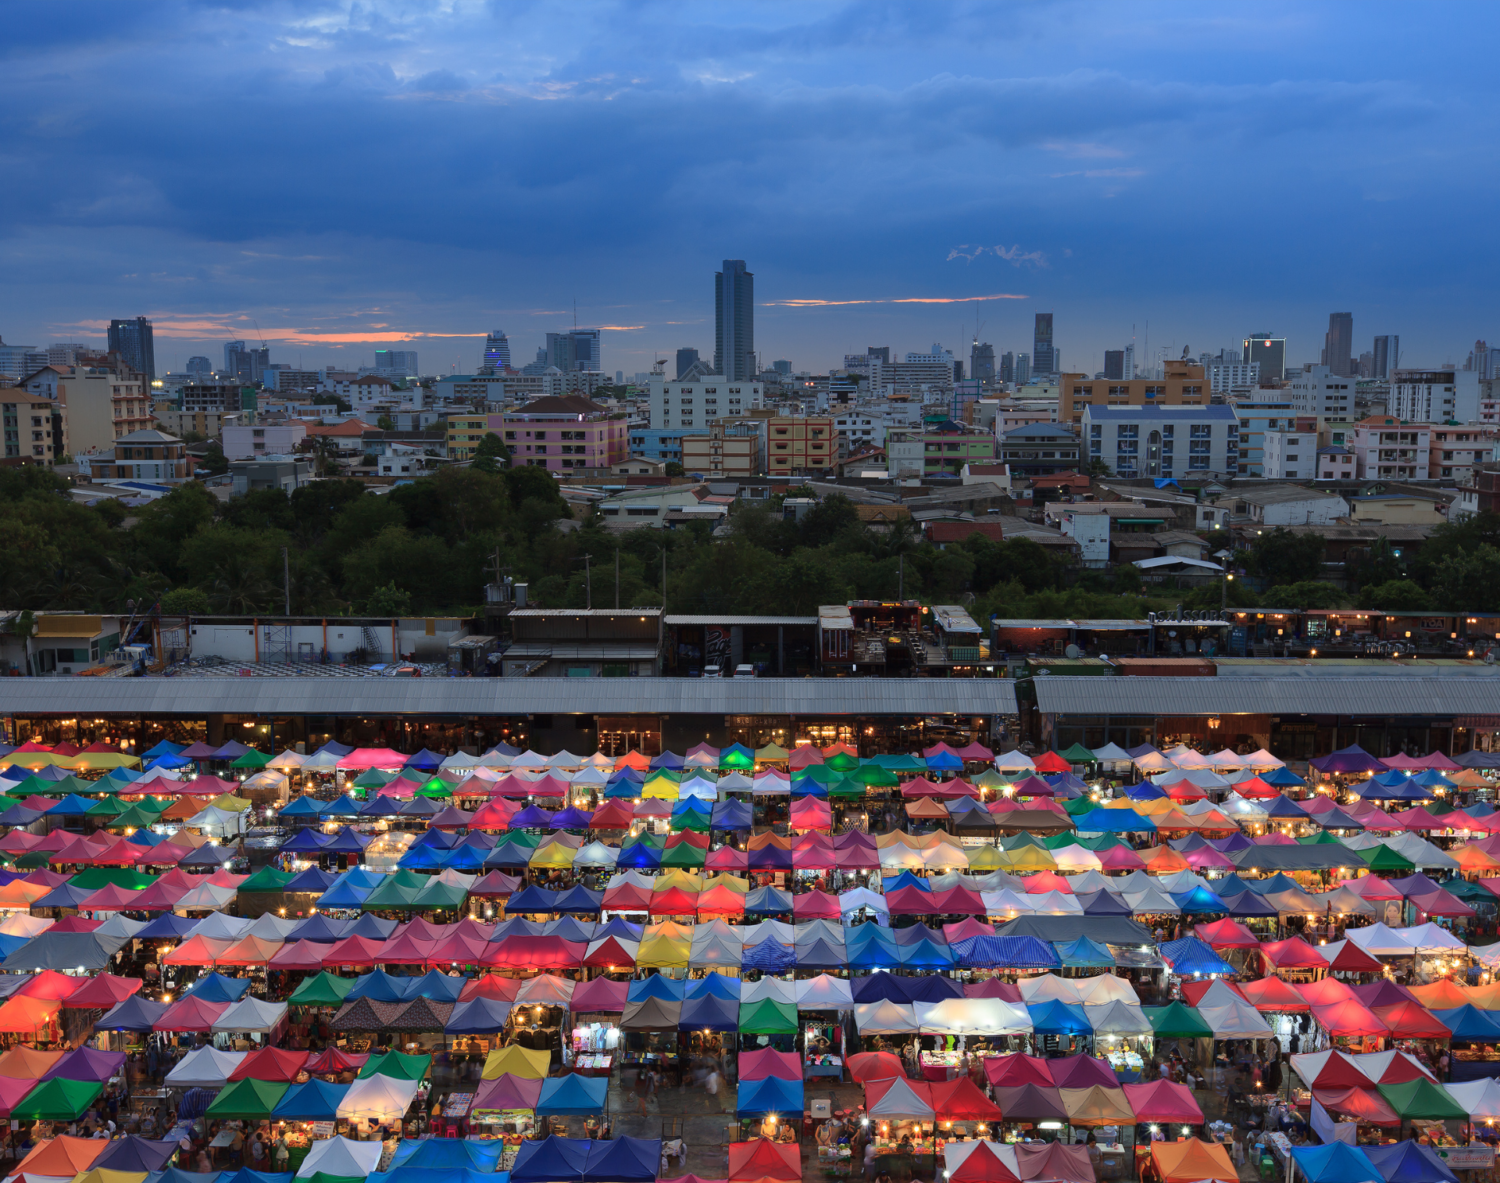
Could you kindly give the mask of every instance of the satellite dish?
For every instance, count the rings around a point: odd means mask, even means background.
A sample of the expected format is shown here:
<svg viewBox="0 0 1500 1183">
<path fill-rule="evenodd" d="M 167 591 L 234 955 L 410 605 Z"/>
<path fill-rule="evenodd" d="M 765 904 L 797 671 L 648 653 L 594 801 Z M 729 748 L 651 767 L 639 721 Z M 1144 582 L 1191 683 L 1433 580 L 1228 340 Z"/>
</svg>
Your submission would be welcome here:
<svg viewBox="0 0 1500 1183">
<path fill-rule="evenodd" d="M 1069 643 L 1065 649 L 1065 656 L 1069 659 L 1078 659 L 1082 653 L 1076 645 Z"/>
</svg>

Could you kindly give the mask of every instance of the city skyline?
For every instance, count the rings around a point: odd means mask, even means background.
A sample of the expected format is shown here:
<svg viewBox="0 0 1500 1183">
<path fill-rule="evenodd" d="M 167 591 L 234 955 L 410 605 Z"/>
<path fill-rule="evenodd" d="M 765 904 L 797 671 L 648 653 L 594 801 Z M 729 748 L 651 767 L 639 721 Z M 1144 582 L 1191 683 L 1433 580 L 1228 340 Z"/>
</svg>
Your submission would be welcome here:
<svg viewBox="0 0 1500 1183">
<path fill-rule="evenodd" d="M 420 350 L 428 372 L 469 371 L 496 324 L 515 340 L 518 360 L 575 323 L 601 330 L 603 368 L 634 373 L 686 346 L 712 356 L 716 324 L 710 276 L 730 257 L 756 272 L 755 353 L 819 372 L 870 341 L 920 351 L 936 340 L 967 358 L 976 323 L 997 354 L 1032 352 L 1035 314 L 1052 311 L 1064 369 L 1093 373 L 1136 335 L 1138 365 L 1159 352 L 1215 352 L 1262 328 L 1286 338 L 1288 365 L 1319 362 L 1331 310 L 1353 311 L 1352 358 L 1399 334 L 1403 362 L 1461 364 L 1473 341 L 1490 337 L 1488 199 L 1494 166 L 1473 150 L 1494 120 L 1483 30 L 1498 23 L 1491 8 L 1459 4 L 1423 12 L 1375 3 L 1354 23 L 1340 5 L 1271 5 L 1248 16 L 1231 7 L 1063 5 L 1035 8 L 813 4 L 800 9 L 591 5 L 582 21 L 542 7 L 518 15 L 464 3 L 419 13 L 379 3 L 298 11 L 265 4 L 222 12 L 169 2 L 126 17 L 104 4 L 64 35 L 50 6 L 14 4 L 11 66 L 20 86 L 1 123 L 15 162 L 16 195 L 0 218 L 0 247 L 12 282 L 0 304 L 0 334 L 7 342 L 103 341 L 111 319 L 153 320 L 160 372 L 221 351 L 224 341 L 265 339 L 280 362 L 354 368 L 392 345 Z M 242 138 L 238 158 L 264 162 L 251 183 L 230 188 L 202 183 L 226 127 Z M 503 32 L 512 50 L 502 66 L 475 61 L 471 47 Z M 408 170 L 372 187 L 373 142 Z M 716 156 L 684 155 L 680 149 L 733 126 Z M 478 169 L 471 186 L 432 185 L 424 177 Z M 1238 159 L 1261 162 L 1226 187 L 1214 179 Z M 289 179 L 316 166 L 326 180 L 310 187 Z"/>
</svg>

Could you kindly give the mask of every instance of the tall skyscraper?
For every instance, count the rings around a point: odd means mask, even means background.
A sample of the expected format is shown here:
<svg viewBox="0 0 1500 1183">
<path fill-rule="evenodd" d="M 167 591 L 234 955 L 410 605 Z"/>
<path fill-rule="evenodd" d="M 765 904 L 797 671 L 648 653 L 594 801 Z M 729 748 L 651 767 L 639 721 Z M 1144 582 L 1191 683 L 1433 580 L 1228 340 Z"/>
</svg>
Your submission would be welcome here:
<svg viewBox="0 0 1500 1183">
<path fill-rule="evenodd" d="M 1002 382 L 1011 383 L 1015 381 L 1015 356 L 1013 352 L 1007 351 L 1001 355 L 999 366 L 999 377 Z"/>
<path fill-rule="evenodd" d="M 390 350 L 375 350 L 375 369 L 380 376 L 414 378 L 419 376 L 417 350 Z"/>
<path fill-rule="evenodd" d="M 211 361 L 206 357 L 200 355 L 190 357 L 186 364 L 186 372 L 195 375 L 206 375 L 212 372 Z"/>
<path fill-rule="evenodd" d="M 681 380 L 688 369 L 699 360 L 699 354 L 697 348 L 683 347 L 676 350 L 676 380 Z"/>
<path fill-rule="evenodd" d="M 1056 373 L 1053 339 L 1053 313 L 1037 313 L 1035 317 L 1034 344 L 1030 360 L 1032 372 L 1039 375 Z"/>
<path fill-rule="evenodd" d="M 156 377 L 154 358 L 154 339 L 152 322 L 143 316 L 128 320 L 120 319 L 111 320 L 108 332 L 108 351 L 119 355 L 125 363 L 143 374 L 150 381 Z"/>
<path fill-rule="evenodd" d="M 755 375 L 754 312 L 753 273 L 747 272 L 744 260 L 724 260 L 722 270 L 715 275 L 715 310 L 716 314 L 715 371 L 731 380 L 752 380 Z"/>
<path fill-rule="evenodd" d="M 563 372 L 601 372 L 600 329 L 575 329 L 563 332 L 546 334 L 547 363 Z"/>
<path fill-rule="evenodd" d="M 245 341 L 234 341 L 225 344 L 225 369 L 233 380 L 250 385 L 263 381 L 265 371 L 269 368 L 269 349 L 263 346 L 257 349 L 247 348 Z"/>
<path fill-rule="evenodd" d="M 1389 381 L 1392 374 L 1399 365 L 1399 336 L 1393 334 L 1374 337 L 1372 378 L 1379 381 Z"/>
<path fill-rule="evenodd" d="M 1124 350 L 1106 350 L 1104 356 L 1104 379 L 1118 381 L 1124 379 Z"/>
<path fill-rule="evenodd" d="M 1284 338 L 1276 338 L 1267 333 L 1249 334 L 1243 341 L 1242 363 L 1258 363 L 1259 381 L 1281 381 L 1285 374 L 1286 342 Z"/>
<path fill-rule="evenodd" d="M 981 343 L 975 340 L 971 346 L 970 369 L 970 378 L 985 382 L 991 382 L 996 378 L 994 347 L 988 343 Z"/>
<path fill-rule="evenodd" d="M 1027 385 L 1031 380 L 1032 374 L 1031 357 L 1025 353 L 1020 353 L 1015 360 L 1015 374 L 1014 381 L 1016 385 Z"/>
<path fill-rule="evenodd" d="M 790 361 L 786 359 L 779 359 L 772 362 L 772 370 L 783 377 L 790 376 L 792 370 L 792 366 Z"/>
<path fill-rule="evenodd" d="M 487 335 L 482 358 L 482 369 L 497 370 L 510 368 L 511 364 L 510 348 L 507 336 L 503 330 L 497 329 Z"/>
<path fill-rule="evenodd" d="M 1331 374 L 1348 377 L 1351 373 L 1352 335 L 1352 313 L 1344 312 L 1336 312 L 1329 315 L 1329 327 L 1325 336 L 1324 361 Z"/>
<path fill-rule="evenodd" d="M 0 376 L 17 382 L 50 364 L 47 352 L 31 345 L 8 345 L 0 339 Z"/>
</svg>

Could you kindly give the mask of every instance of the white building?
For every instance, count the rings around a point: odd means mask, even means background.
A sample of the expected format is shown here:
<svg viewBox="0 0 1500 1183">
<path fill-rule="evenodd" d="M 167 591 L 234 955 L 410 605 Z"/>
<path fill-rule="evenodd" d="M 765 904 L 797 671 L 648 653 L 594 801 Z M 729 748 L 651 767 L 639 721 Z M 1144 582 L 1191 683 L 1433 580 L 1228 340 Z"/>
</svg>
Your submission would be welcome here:
<svg viewBox="0 0 1500 1183">
<path fill-rule="evenodd" d="M 730 380 L 720 375 L 708 375 L 680 382 L 665 380 L 664 375 L 653 374 L 650 384 L 650 416 L 652 429 L 699 428 L 708 426 L 721 418 L 743 415 L 762 406 L 763 384 L 758 381 Z"/>
<path fill-rule="evenodd" d="M 1290 373 L 1285 390 L 1264 392 L 1273 396 L 1278 395 L 1291 403 L 1294 414 L 1313 415 L 1326 419 L 1348 420 L 1354 412 L 1355 379 L 1332 374 L 1326 365 L 1305 367 L 1303 373 Z"/>
<path fill-rule="evenodd" d="M 1447 368 L 1439 370 L 1398 369 L 1392 375 L 1386 413 L 1399 420 L 1433 423 L 1456 422 L 1461 423 L 1478 422 L 1480 418 L 1480 377 L 1478 372 Z"/>
<path fill-rule="evenodd" d="M 1075 539 L 1079 546 L 1079 561 L 1086 567 L 1103 567 L 1108 565 L 1110 556 L 1110 534 L 1112 517 L 1100 503 L 1083 503 L 1064 507 L 1058 515 L 1058 525 L 1063 533 Z"/>
<path fill-rule="evenodd" d="M 1082 423 L 1083 449 L 1080 466 L 1099 459 L 1121 478 L 1172 478 L 1195 472 L 1234 473 L 1238 467 L 1240 424 L 1232 408 L 1222 404 L 1203 406 L 1103 406 L 1085 404 Z"/>
<path fill-rule="evenodd" d="M 1259 385 L 1259 363 L 1229 362 L 1209 361 L 1206 366 L 1212 394 L 1226 394 L 1235 389 L 1253 389 Z"/>
<path fill-rule="evenodd" d="M 1318 437 L 1316 431 L 1303 432 L 1269 431 L 1264 434 L 1263 475 L 1269 479 L 1300 480 L 1317 476 L 1317 458 Z"/>
<path fill-rule="evenodd" d="M 1273 485 L 1265 488 L 1234 492 L 1234 513 L 1247 517 L 1255 524 L 1269 527 L 1300 525 L 1331 525 L 1349 514 L 1349 504 L 1340 496 L 1319 490 L 1290 485 Z"/>
<path fill-rule="evenodd" d="M 1351 449 L 1340 445 L 1331 445 L 1318 448 L 1316 453 L 1317 469 L 1313 477 L 1317 480 L 1351 480 L 1357 477 L 1357 457 Z"/>
<path fill-rule="evenodd" d="M 307 425 L 303 422 L 289 422 L 277 425 L 252 426 L 224 425 L 221 434 L 221 445 L 226 459 L 235 460 L 272 456 L 290 455 L 306 440 Z"/>
</svg>

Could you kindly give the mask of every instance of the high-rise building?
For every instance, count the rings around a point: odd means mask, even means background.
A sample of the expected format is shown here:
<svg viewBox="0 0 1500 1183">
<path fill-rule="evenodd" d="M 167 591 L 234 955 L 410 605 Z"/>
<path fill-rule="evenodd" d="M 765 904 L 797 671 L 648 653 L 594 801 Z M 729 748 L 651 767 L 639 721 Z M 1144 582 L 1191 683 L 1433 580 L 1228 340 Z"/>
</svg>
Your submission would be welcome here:
<svg viewBox="0 0 1500 1183">
<path fill-rule="evenodd" d="M 1286 342 L 1284 338 L 1276 338 L 1267 333 L 1255 333 L 1247 336 L 1243 342 L 1242 363 L 1257 363 L 1259 378 L 1261 382 L 1283 380 L 1285 373 Z"/>
<path fill-rule="evenodd" d="M 154 339 L 152 322 L 143 316 L 128 320 L 116 319 L 111 321 L 108 332 L 108 352 L 119 354 L 124 362 L 144 375 L 148 381 L 156 377 L 154 358 Z"/>
<path fill-rule="evenodd" d="M 212 372 L 211 362 L 208 358 L 200 355 L 189 358 L 186 364 L 186 371 L 191 374 L 198 375 L 208 374 Z"/>
<path fill-rule="evenodd" d="M 375 370 L 378 375 L 386 377 L 415 378 L 419 376 L 417 350 L 375 350 Z"/>
<path fill-rule="evenodd" d="M 1325 345 L 1323 353 L 1323 362 L 1328 368 L 1330 373 L 1337 376 L 1351 376 L 1352 335 L 1352 313 L 1344 312 L 1336 312 L 1329 315 L 1329 327 L 1325 336 Z"/>
<path fill-rule="evenodd" d="M 981 343 L 975 340 L 971 346 L 970 369 L 970 377 L 981 382 L 992 382 L 996 378 L 994 347 L 988 343 Z"/>
<path fill-rule="evenodd" d="M 699 360 L 699 353 L 696 348 L 684 347 L 676 350 L 676 380 L 681 380 L 688 369 Z"/>
<path fill-rule="evenodd" d="M 1038 375 L 1058 373 L 1054 348 L 1052 313 L 1036 313 L 1035 319 L 1033 352 L 1030 359 L 1032 371 Z"/>
<path fill-rule="evenodd" d="M 870 358 L 878 358 L 883 365 L 889 365 L 891 361 L 889 345 L 880 347 L 867 347 L 866 356 Z"/>
<path fill-rule="evenodd" d="M 1476 340 L 1474 348 L 1470 354 L 1464 369 L 1478 373 L 1480 379 L 1487 381 L 1500 375 L 1500 349 L 1491 349 L 1484 339 Z"/>
<path fill-rule="evenodd" d="M 257 349 L 247 348 L 245 341 L 233 341 L 225 344 L 225 370 L 234 381 L 245 384 L 254 385 L 263 382 L 265 372 L 269 365 L 269 349 L 264 346 Z"/>
<path fill-rule="evenodd" d="M 548 364 L 563 372 L 601 372 L 600 329 L 575 329 L 563 332 L 546 334 L 546 356 Z"/>
<path fill-rule="evenodd" d="M 1015 372 L 1014 381 L 1016 385 L 1027 385 L 1031 380 L 1032 375 L 1031 356 L 1025 353 L 1020 353 L 1015 360 Z"/>
<path fill-rule="evenodd" d="M 715 372 L 730 380 L 741 381 L 754 379 L 755 371 L 753 273 L 747 271 L 743 260 L 724 260 L 722 270 L 715 275 L 715 311 L 716 315 Z"/>
<path fill-rule="evenodd" d="M 55 343 L 48 346 L 46 351 L 49 365 L 70 366 L 79 364 L 80 356 L 95 353 L 94 349 L 87 345 L 80 343 Z"/>
<path fill-rule="evenodd" d="M 1124 376 L 1124 350 L 1106 350 L 1104 356 L 1104 367 L 1103 376 L 1105 380 L 1121 380 Z"/>
<path fill-rule="evenodd" d="M 772 362 L 772 369 L 778 374 L 784 376 L 790 376 L 792 369 L 791 361 L 784 359 L 779 359 Z"/>
<path fill-rule="evenodd" d="M 511 357 L 508 339 L 503 330 L 497 329 L 487 335 L 482 360 L 482 368 L 488 370 L 503 370 L 511 367 Z"/>
<path fill-rule="evenodd" d="M 50 364 L 47 352 L 34 346 L 7 345 L 0 339 L 0 375 L 18 383 L 36 371 Z"/>
<path fill-rule="evenodd" d="M 1005 383 L 1013 383 L 1015 379 L 1015 354 L 1008 351 L 1001 354 L 999 369 L 1000 380 Z"/>
</svg>

